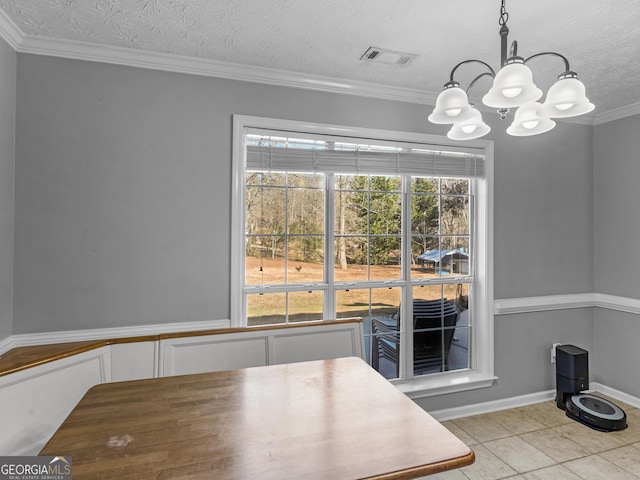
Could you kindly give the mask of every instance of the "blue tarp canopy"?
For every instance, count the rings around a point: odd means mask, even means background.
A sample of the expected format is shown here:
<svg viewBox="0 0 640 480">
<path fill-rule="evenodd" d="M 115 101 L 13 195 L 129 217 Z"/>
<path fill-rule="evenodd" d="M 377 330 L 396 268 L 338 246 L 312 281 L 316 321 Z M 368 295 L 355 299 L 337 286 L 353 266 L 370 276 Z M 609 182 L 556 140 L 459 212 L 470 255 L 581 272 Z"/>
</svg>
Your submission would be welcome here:
<svg viewBox="0 0 640 480">
<path fill-rule="evenodd" d="M 467 258 L 470 257 L 468 253 L 461 249 L 454 249 L 450 250 L 430 250 L 418 256 L 417 260 L 434 262 L 435 263 L 440 264 L 443 258 L 445 257 L 457 255 Z"/>
</svg>

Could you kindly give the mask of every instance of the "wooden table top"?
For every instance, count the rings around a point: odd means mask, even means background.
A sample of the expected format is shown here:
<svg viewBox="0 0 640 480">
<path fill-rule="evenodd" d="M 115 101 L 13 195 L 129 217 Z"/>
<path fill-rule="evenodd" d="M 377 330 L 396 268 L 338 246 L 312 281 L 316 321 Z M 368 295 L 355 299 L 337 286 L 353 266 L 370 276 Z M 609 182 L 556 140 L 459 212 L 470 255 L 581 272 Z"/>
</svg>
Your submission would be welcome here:
<svg viewBox="0 0 640 480">
<path fill-rule="evenodd" d="M 260 367 L 210 373 L 103 384 L 89 390 L 44 448 L 40 455 L 71 455 L 74 479 L 245 479 L 249 480 L 294 479 L 410 479 L 468 465 L 475 461 L 472 450 L 358 357 Z"/>
</svg>

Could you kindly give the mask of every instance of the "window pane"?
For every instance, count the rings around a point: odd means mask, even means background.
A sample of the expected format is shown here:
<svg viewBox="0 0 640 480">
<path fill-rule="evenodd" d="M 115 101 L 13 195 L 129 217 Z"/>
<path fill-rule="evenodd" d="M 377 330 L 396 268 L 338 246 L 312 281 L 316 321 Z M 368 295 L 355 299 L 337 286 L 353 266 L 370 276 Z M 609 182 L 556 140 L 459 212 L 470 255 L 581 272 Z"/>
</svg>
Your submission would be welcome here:
<svg viewBox="0 0 640 480">
<path fill-rule="evenodd" d="M 365 318 L 370 316 L 370 289 L 352 289 L 347 290 L 336 290 L 336 318 L 352 318 L 356 317 Z"/>
<path fill-rule="evenodd" d="M 421 235 L 415 235 L 411 237 L 411 247 L 413 259 L 411 270 L 411 278 L 426 278 L 439 276 L 441 268 L 440 243 L 440 238 L 431 236 Z"/>
<path fill-rule="evenodd" d="M 438 179 L 414 177 L 411 179 L 412 185 L 412 189 L 411 222 L 412 234 L 427 235 L 434 235 L 439 233 L 439 210 Z"/>
<path fill-rule="evenodd" d="M 307 292 L 286 292 L 255 294 L 247 294 L 247 308 L 248 326 L 253 326 L 269 324 L 278 324 L 298 322 L 322 320 L 323 296 L 323 291 L 311 291 Z"/>
<path fill-rule="evenodd" d="M 284 258 L 285 250 L 285 190 L 279 186 L 285 184 L 286 178 L 285 174 L 273 174 L 249 172 L 247 176 L 247 185 L 245 198 L 246 232 L 246 265 L 245 278 L 246 284 L 279 284 L 285 282 Z"/>
<path fill-rule="evenodd" d="M 453 335 L 449 350 L 447 366 L 449 371 L 470 368 L 471 365 L 470 360 L 471 356 L 470 341 L 472 328 L 471 324 L 469 304 L 469 284 L 458 284 L 453 295 L 455 299 L 455 304 L 459 312 L 458 320 Z"/>
<path fill-rule="evenodd" d="M 471 367 L 471 351 L 470 347 L 471 329 L 470 327 L 458 326 L 455 330 L 448 357 L 448 371 L 466 369 Z"/>
<path fill-rule="evenodd" d="M 246 206 L 245 210 L 246 218 L 246 232 L 249 234 L 283 234 L 285 230 L 285 190 L 278 188 L 253 187 L 247 186 L 246 193 Z"/>
<path fill-rule="evenodd" d="M 397 279 L 401 278 L 401 237 L 388 237 L 372 237 L 369 242 L 370 260 L 370 280 L 376 280 Z"/>
<path fill-rule="evenodd" d="M 455 297 L 456 305 L 461 313 L 460 317 L 458 321 L 458 326 L 470 326 L 470 320 L 468 313 L 470 309 L 470 305 L 469 305 L 471 297 L 469 294 L 469 290 L 470 288 L 469 284 L 457 284 L 456 289 Z"/>
<path fill-rule="evenodd" d="M 441 181 L 441 193 L 445 195 L 448 194 L 469 194 L 470 183 L 468 179 L 461 179 L 443 178 Z"/>
<path fill-rule="evenodd" d="M 287 185 L 291 188 L 302 188 L 315 189 L 324 191 L 325 175 L 321 173 L 293 173 L 289 172 L 287 175 Z"/>
<path fill-rule="evenodd" d="M 247 322 L 248 326 L 253 326 L 269 324 L 281 324 L 286 322 L 286 293 L 270 293 L 268 294 L 251 294 L 247 295 Z"/>
<path fill-rule="evenodd" d="M 378 192 L 371 192 L 369 210 L 369 232 L 374 235 L 379 234 L 387 235 L 388 234 L 399 234 L 401 231 L 401 196 L 398 194 L 393 194 Z"/>
<path fill-rule="evenodd" d="M 286 184 L 286 174 L 277 172 L 264 172 L 246 171 L 246 184 L 253 186 L 277 186 L 284 187 Z"/>
<path fill-rule="evenodd" d="M 303 236 L 289 236 L 288 248 L 287 277 L 287 283 L 295 283 L 322 282 L 324 277 L 324 236 L 318 235 L 307 235 Z"/>
<path fill-rule="evenodd" d="M 335 256 L 334 273 L 335 281 L 340 282 L 349 281 L 368 280 L 368 244 L 367 237 L 357 236 L 342 236 L 335 239 Z"/>
<path fill-rule="evenodd" d="M 322 320 L 323 316 L 323 291 L 309 291 L 307 292 L 292 292 L 288 293 L 288 322 L 301 322 Z"/>
<path fill-rule="evenodd" d="M 411 189 L 412 193 L 428 193 L 437 194 L 439 190 L 440 179 L 436 178 L 428 177 L 412 177 L 411 182 Z M 443 181 L 447 181 L 444 178 Z"/>
<path fill-rule="evenodd" d="M 468 275 L 470 271 L 469 237 L 443 237 L 441 239 L 441 244 L 442 248 L 441 253 L 442 257 L 441 264 L 441 275 Z"/>
<path fill-rule="evenodd" d="M 368 192 L 337 192 L 335 195 L 336 202 L 335 207 L 335 233 L 339 235 L 365 235 L 369 234 L 369 225 Z"/>
<path fill-rule="evenodd" d="M 266 284 L 280 284 L 285 283 L 285 261 L 282 255 L 284 252 L 284 247 L 280 246 L 283 242 L 283 237 L 275 236 L 261 236 L 257 237 L 248 237 L 246 250 L 247 254 L 245 261 L 245 276 L 247 285 Z M 277 253 L 278 251 L 278 256 L 271 256 Z"/>
<path fill-rule="evenodd" d="M 441 198 L 441 234 L 447 235 L 458 234 L 469 234 L 469 197 L 463 196 L 455 196 L 443 195 Z"/>
<path fill-rule="evenodd" d="M 288 217 L 287 221 L 289 234 L 322 234 L 324 231 L 324 191 L 304 189 L 291 189 L 288 191 L 287 206 Z"/>
<path fill-rule="evenodd" d="M 386 378 L 397 378 L 399 369 L 399 338 L 398 307 L 400 303 L 401 293 L 401 288 L 382 288 L 366 289 L 336 290 L 337 318 L 361 317 L 363 321 L 363 326 L 365 349 L 365 359 Z"/>
<path fill-rule="evenodd" d="M 468 317 L 460 324 L 462 313 L 460 302 L 461 296 L 466 290 L 458 291 L 457 285 L 432 286 L 414 287 L 412 308 L 413 314 L 414 338 L 414 375 L 421 375 L 469 367 L 469 336 Z"/>
</svg>

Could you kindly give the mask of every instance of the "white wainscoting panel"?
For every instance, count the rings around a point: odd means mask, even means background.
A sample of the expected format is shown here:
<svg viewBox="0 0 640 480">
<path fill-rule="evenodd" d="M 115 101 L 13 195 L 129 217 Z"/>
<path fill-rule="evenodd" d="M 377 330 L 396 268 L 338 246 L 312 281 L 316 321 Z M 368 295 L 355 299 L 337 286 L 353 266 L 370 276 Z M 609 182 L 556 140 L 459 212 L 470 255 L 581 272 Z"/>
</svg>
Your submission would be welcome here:
<svg viewBox="0 0 640 480">
<path fill-rule="evenodd" d="M 8 375 L 0 377 L 0 411 L 2 428 L 0 428 L 0 455 L 36 455 L 90 387 L 111 380 L 110 367 L 110 351 L 108 347 L 103 347 Z"/>
<path fill-rule="evenodd" d="M 111 373 L 113 382 L 134 380 L 157 377 L 157 349 L 158 341 L 148 341 L 146 342 L 136 342 L 117 344 L 111 345 Z"/>
<path fill-rule="evenodd" d="M 349 356 L 362 356 L 363 348 L 362 326 L 361 321 L 341 324 L 304 326 L 284 329 L 248 330 L 239 334 L 235 333 L 168 339 L 160 341 L 160 376 L 166 376 L 208 372 L 294 362 L 317 360 Z"/>
<path fill-rule="evenodd" d="M 360 329 L 326 328 L 314 331 L 309 328 L 295 332 L 283 331 L 275 332 L 272 337 L 272 348 L 269 356 L 270 364 L 280 364 L 316 360 L 321 360 L 346 356 L 357 356 L 362 357 L 362 333 Z"/>
<path fill-rule="evenodd" d="M 268 346 L 268 335 L 263 332 L 253 332 L 240 335 L 236 334 L 223 334 L 173 339 L 161 340 L 160 345 L 161 367 L 160 376 L 168 376 L 210 372 L 267 365 Z"/>
</svg>

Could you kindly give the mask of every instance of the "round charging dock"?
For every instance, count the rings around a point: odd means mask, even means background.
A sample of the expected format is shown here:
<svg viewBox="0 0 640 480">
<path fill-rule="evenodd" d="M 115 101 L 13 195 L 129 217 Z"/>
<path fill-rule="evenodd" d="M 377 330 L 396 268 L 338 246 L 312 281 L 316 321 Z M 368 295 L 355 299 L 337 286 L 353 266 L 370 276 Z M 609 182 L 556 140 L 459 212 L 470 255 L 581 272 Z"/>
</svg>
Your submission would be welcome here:
<svg viewBox="0 0 640 480">
<path fill-rule="evenodd" d="M 605 432 L 622 430 L 627 427 L 625 412 L 616 405 L 609 401 L 600 397 L 589 394 L 577 394 L 568 397 L 565 405 L 566 415 L 575 420 L 596 430 Z"/>
</svg>

